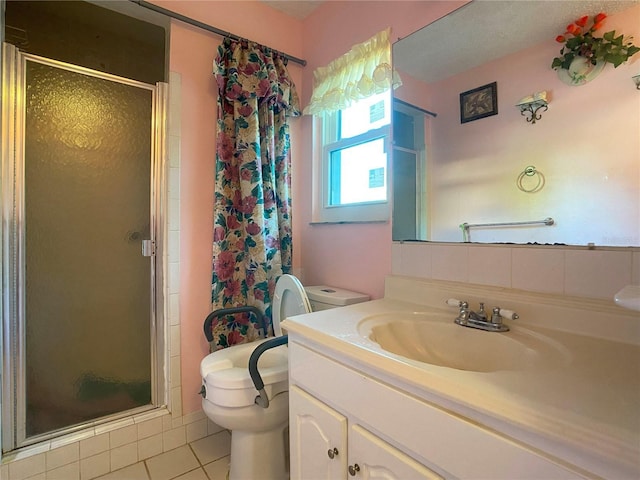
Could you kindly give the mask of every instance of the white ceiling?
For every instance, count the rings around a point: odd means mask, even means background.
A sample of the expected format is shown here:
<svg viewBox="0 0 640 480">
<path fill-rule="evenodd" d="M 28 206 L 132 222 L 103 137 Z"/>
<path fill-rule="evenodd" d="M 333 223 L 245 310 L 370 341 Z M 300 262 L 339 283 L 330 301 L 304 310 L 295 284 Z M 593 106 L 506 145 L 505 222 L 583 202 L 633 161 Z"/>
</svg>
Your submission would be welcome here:
<svg viewBox="0 0 640 480">
<path fill-rule="evenodd" d="M 322 3 L 324 3 L 324 0 L 261 0 L 266 4 L 288 15 L 301 20 L 305 18 Z"/>
<path fill-rule="evenodd" d="M 594 15 L 600 12 L 613 14 L 638 3 L 638 0 L 476 0 L 395 43 L 393 47 L 393 60 L 396 67 L 414 77 L 429 83 L 439 81 L 490 61 L 552 39 L 563 32 L 566 26 L 584 15 Z"/>
</svg>

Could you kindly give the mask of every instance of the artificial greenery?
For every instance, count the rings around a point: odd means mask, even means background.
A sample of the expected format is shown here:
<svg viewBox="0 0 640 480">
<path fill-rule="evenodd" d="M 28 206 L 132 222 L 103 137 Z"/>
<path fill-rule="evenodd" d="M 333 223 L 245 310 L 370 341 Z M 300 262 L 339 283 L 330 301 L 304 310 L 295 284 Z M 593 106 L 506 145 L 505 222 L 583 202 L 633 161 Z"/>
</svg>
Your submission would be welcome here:
<svg viewBox="0 0 640 480">
<path fill-rule="evenodd" d="M 639 47 L 632 44 L 632 37 L 625 37 L 621 34 L 617 36 L 615 30 L 606 32 L 601 37 L 597 37 L 593 34 L 602 28 L 604 20 L 608 17 L 605 13 L 599 13 L 593 17 L 591 27 L 587 29 L 586 27 L 589 20 L 589 16 L 584 16 L 567 26 L 565 34 L 556 36 L 556 41 L 564 44 L 560 52 L 560 56 L 554 58 L 551 66 L 554 70 L 560 68 L 568 70 L 571 63 L 578 56 L 586 58 L 594 65 L 600 61 L 611 63 L 616 67 L 627 61 L 630 57 L 640 51 Z"/>
</svg>

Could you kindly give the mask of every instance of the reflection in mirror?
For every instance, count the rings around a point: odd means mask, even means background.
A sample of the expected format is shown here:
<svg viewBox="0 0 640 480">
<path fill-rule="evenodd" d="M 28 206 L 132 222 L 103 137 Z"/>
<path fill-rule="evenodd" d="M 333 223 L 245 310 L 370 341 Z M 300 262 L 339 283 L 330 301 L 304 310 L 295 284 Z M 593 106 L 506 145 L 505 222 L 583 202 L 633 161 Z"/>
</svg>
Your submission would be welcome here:
<svg viewBox="0 0 640 480">
<path fill-rule="evenodd" d="M 640 246 L 640 95 L 631 78 L 640 73 L 640 53 L 617 68 L 608 63 L 601 73 L 579 86 L 567 85 L 550 66 L 562 46 L 554 40 L 568 25 L 584 15 L 608 14 L 600 34 L 612 30 L 640 41 L 640 3 L 636 1 L 495 1 L 475 0 L 394 44 L 392 60 L 404 84 L 394 92 L 393 136 L 394 140 L 393 170 L 394 184 L 393 239 L 457 242 L 524 243 L 617 246 Z M 479 101 L 470 111 L 492 103 L 463 93 L 497 82 L 497 114 L 461 122 L 461 99 Z M 527 122 L 516 103 L 539 92 L 545 92 L 549 108 L 536 123 Z"/>
</svg>

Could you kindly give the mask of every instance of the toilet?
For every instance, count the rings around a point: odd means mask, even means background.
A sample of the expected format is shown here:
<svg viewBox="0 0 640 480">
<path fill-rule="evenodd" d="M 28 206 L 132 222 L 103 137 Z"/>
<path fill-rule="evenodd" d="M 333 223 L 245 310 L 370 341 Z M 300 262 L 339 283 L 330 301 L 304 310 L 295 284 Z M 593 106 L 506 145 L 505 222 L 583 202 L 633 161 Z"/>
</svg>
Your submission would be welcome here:
<svg viewBox="0 0 640 480">
<path fill-rule="evenodd" d="M 268 408 L 263 408 L 254 403 L 258 393 L 249 374 L 248 366 L 249 358 L 256 347 L 269 339 L 263 339 L 258 341 L 234 346 L 211 353 L 202 360 L 200 368 L 203 384 L 202 410 L 216 424 L 231 431 L 231 459 L 229 480 L 259 479 L 264 480 L 280 480 L 288 478 L 288 354 L 286 344 L 268 350 L 261 355 L 258 361 L 258 367 L 269 402 Z M 273 302 L 273 328 L 275 337 L 282 336 L 280 321 L 295 315 L 333 308 L 369 300 L 367 295 L 322 285 L 304 288 L 296 277 L 284 274 L 277 282 Z"/>
</svg>

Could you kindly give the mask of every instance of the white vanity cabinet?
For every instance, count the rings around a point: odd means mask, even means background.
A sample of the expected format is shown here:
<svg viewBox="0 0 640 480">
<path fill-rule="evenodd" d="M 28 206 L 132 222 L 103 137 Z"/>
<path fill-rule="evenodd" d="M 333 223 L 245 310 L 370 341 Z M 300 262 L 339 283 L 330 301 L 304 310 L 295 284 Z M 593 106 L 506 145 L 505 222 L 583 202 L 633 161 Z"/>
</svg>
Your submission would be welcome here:
<svg viewBox="0 0 640 480">
<path fill-rule="evenodd" d="M 561 461 L 541 454 L 509 439 L 388 384 L 377 380 L 373 374 L 352 367 L 352 360 L 289 332 L 291 480 L 340 479 L 403 479 L 478 478 L 505 479 L 567 479 L 588 478 L 563 465 Z"/>
<path fill-rule="evenodd" d="M 350 425 L 347 418 L 296 386 L 291 386 L 290 391 L 291 478 L 303 480 L 336 480 L 349 478 L 399 480 L 422 479 L 437 480 L 442 478 L 400 451 L 393 447 L 358 424 Z"/>
</svg>

